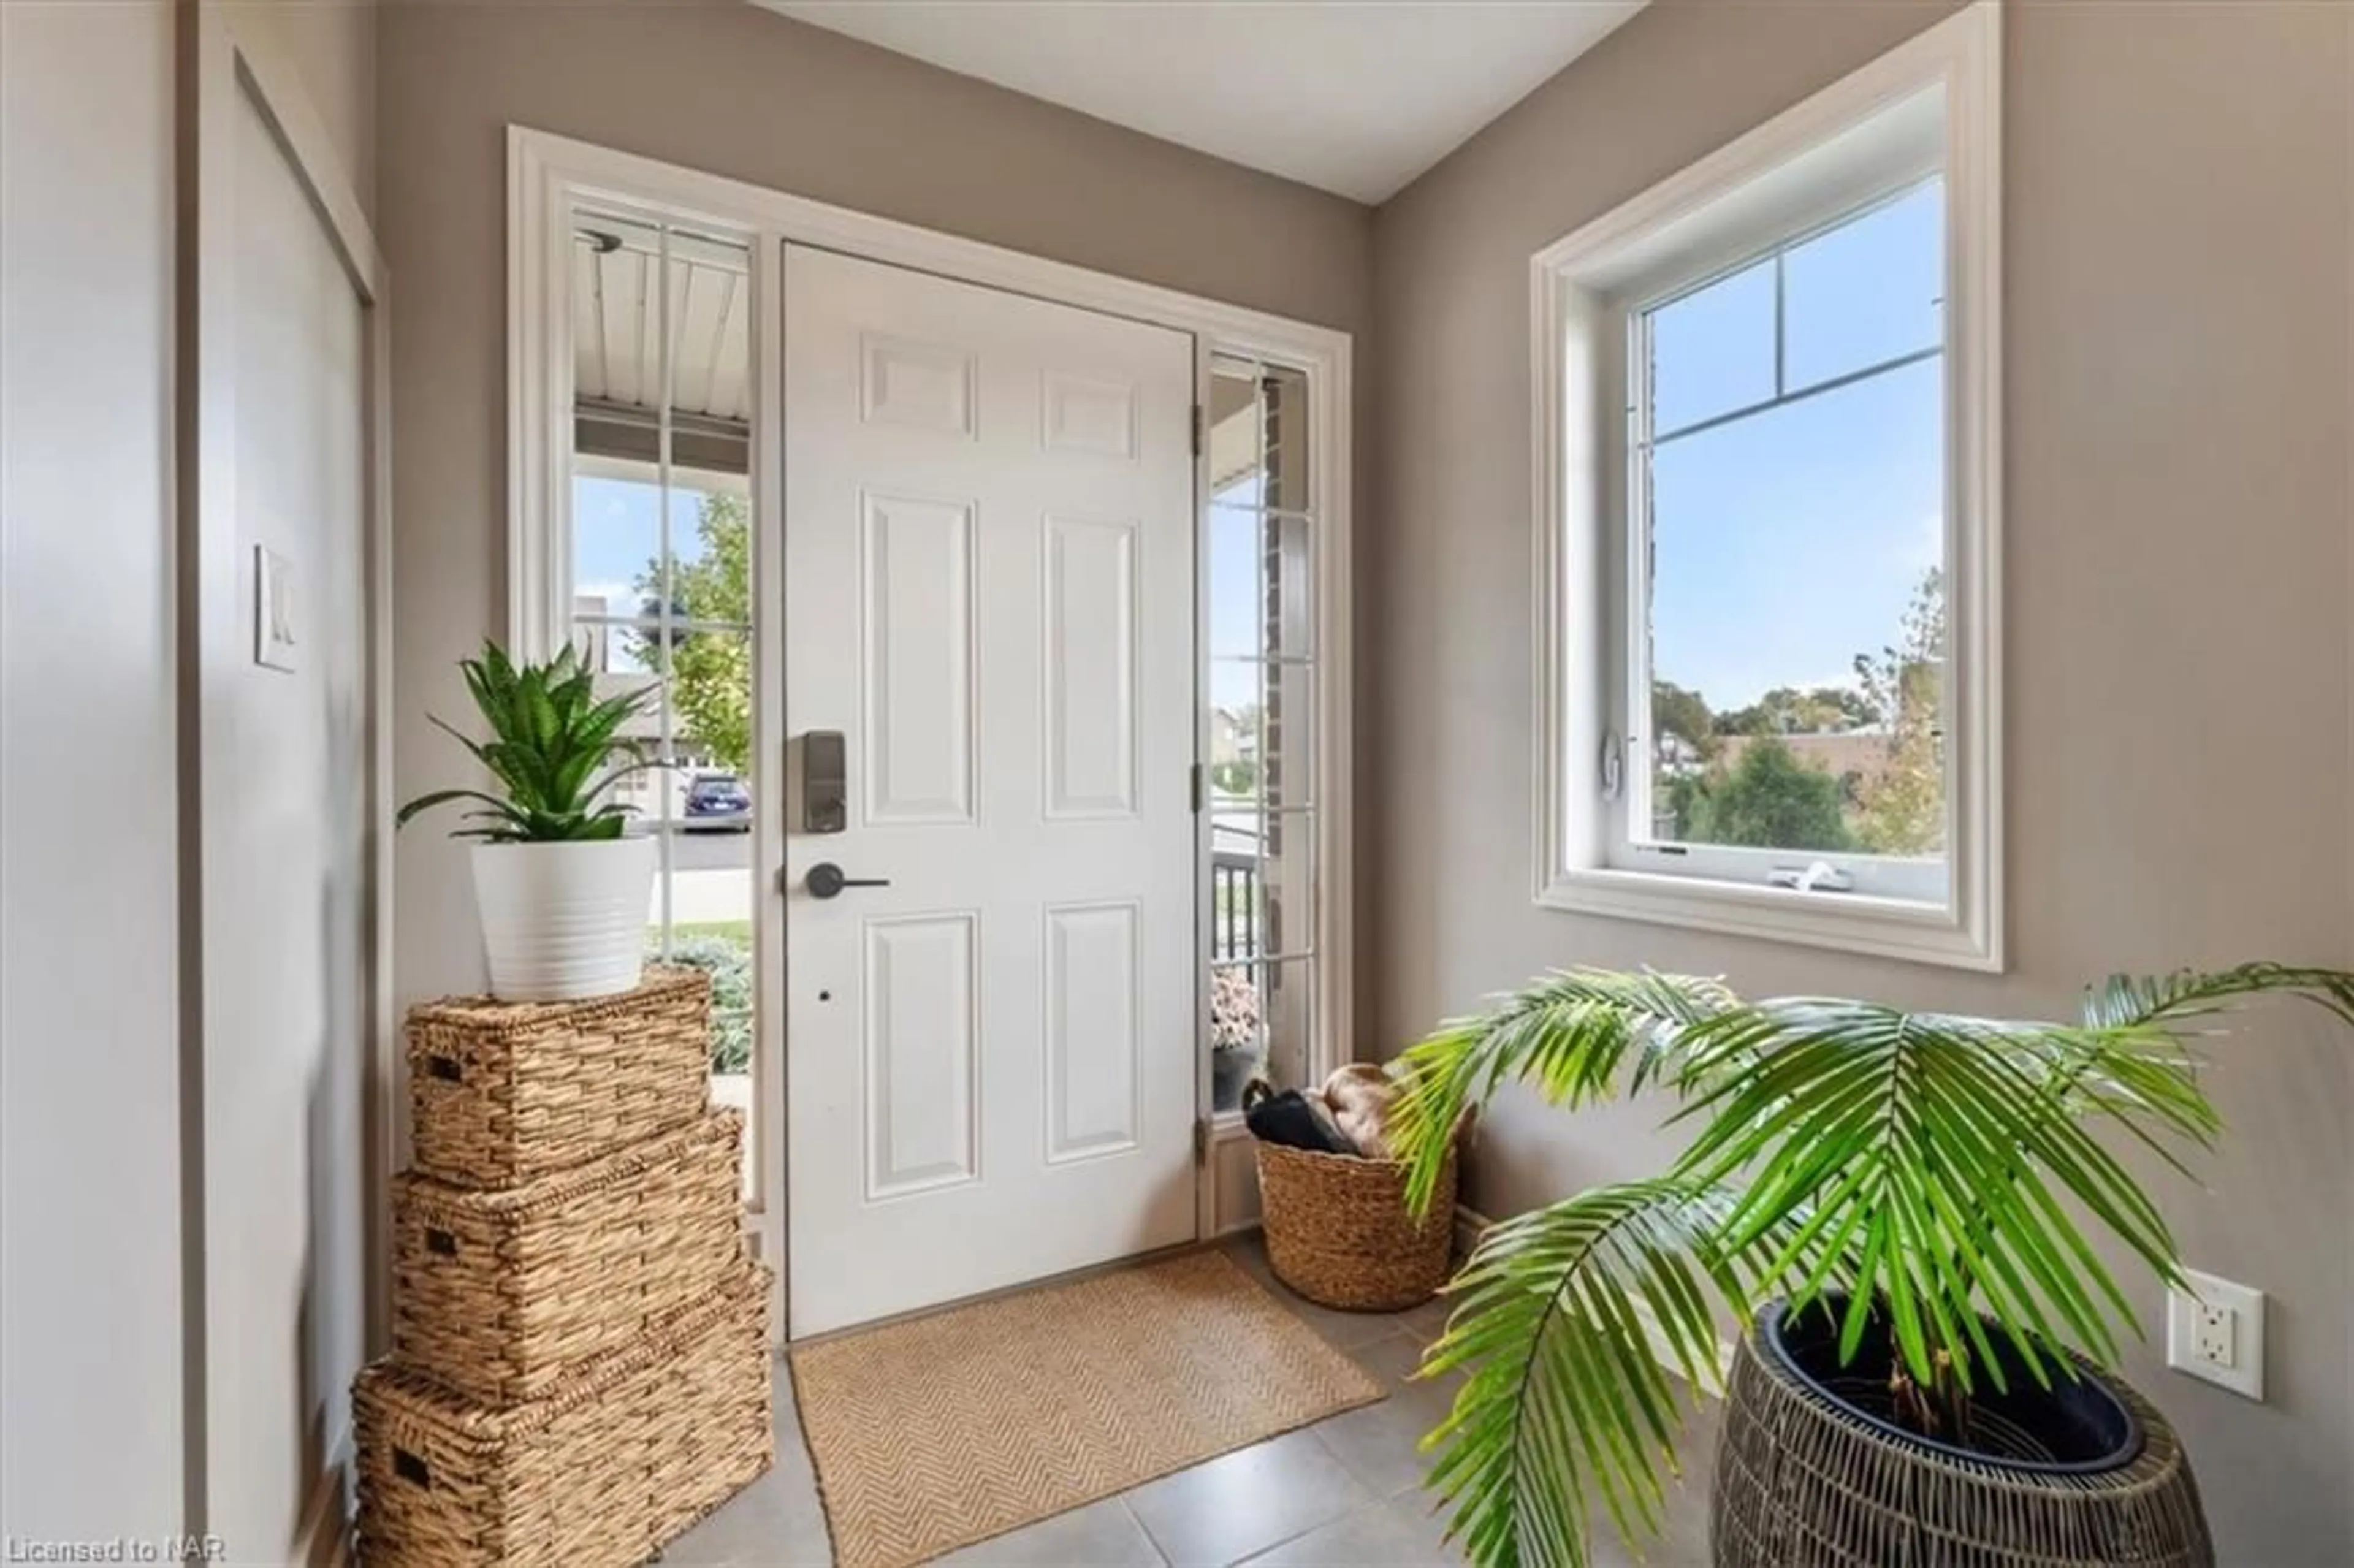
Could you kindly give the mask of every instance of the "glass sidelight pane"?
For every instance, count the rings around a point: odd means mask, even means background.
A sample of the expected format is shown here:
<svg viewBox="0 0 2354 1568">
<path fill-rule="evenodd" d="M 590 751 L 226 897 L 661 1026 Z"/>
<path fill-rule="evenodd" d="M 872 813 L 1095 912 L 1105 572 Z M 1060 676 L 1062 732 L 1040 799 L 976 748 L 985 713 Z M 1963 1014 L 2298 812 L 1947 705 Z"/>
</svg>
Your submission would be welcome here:
<svg viewBox="0 0 2354 1568">
<path fill-rule="evenodd" d="M 1314 587 L 1313 524 L 1307 518 L 1214 504 L 1209 513 L 1211 653 L 1218 661 L 1265 659 L 1300 662 L 1312 658 L 1314 647 L 1313 599 Z"/>
<path fill-rule="evenodd" d="M 1310 480 L 1310 408 L 1304 372 L 1219 355 L 1214 359 L 1206 419 L 1209 504 L 1204 513 L 1206 789 L 1210 822 L 1206 886 L 1214 1106 L 1220 1112 L 1235 1109 L 1243 1082 L 1262 1072 L 1280 1086 L 1296 1086 L 1311 1062 L 1315 867 L 1316 531 Z"/>
<path fill-rule="evenodd" d="M 1257 658 L 1261 653 L 1265 632 L 1264 621 L 1266 555 L 1262 517 L 1256 511 L 1214 504 L 1207 516 L 1207 581 L 1209 652 L 1213 661 L 1225 662 Z"/>
<path fill-rule="evenodd" d="M 671 895 L 666 914 L 658 909 L 654 920 L 674 938 L 713 934 L 748 946 L 754 900 L 751 867 L 751 636 L 746 631 L 683 630 L 656 625 L 621 629 L 623 638 L 636 640 L 640 658 L 662 673 L 663 735 L 654 744 L 667 764 L 649 771 L 642 793 L 655 800 L 648 820 L 668 834 L 666 884 Z"/>
<path fill-rule="evenodd" d="M 663 874 L 648 914 L 648 959 L 705 969 L 713 983 L 712 1093 L 716 1103 L 739 1105 L 752 1118 L 754 914 L 757 901 L 753 863 L 751 637 L 748 631 L 663 631 L 657 628 L 633 628 L 644 659 L 663 672 L 670 765 L 652 773 L 662 809 L 653 828 L 663 838 Z"/>
<path fill-rule="evenodd" d="M 1271 813 L 1307 808 L 1316 803 L 1315 753 L 1315 672 L 1301 666 L 1269 666 L 1261 669 L 1265 677 L 1252 752 L 1261 804 Z"/>
<path fill-rule="evenodd" d="M 1210 957 L 1214 962 L 1255 958 L 1258 953 L 1260 901 L 1257 891 L 1262 822 L 1255 804 L 1241 810 L 1214 810 L 1212 816 Z"/>
<path fill-rule="evenodd" d="M 1314 805 L 1314 671 L 1302 666 L 1235 665 L 1213 672 L 1209 744 L 1205 771 L 1209 805 L 1214 810 L 1297 810 Z"/>
<path fill-rule="evenodd" d="M 748 247 L 618 214 L 583 211 L 574 224 L 572 583 L 585 614 L 652 614 L 665 593 L 664 546 L 684 562 L 700 554 L 699 517 L 713 493 L 748 496 L 750 361 Z M 748 602 L 737 602 L 724 619 L 748 619 Z"/>
<path fill-rule="evenodd" d="M 1303 661 L 1313 657 L 1314 528 L 1310 518 L 1214 504 L 1210 516 L 1212 548 L 1213 653 L 1217 657 Z"/>
<path fill-rule="evenodd" d="M 1205 415 L 1211 498 L 1223 504 L 1298 512 L 1312 509 L 1308 383 L 1303 371 L 1222 357 L 1214 360 L 1212 395 Z"/>
<path fill-rule="evenodd" d="M 659 575 L 664 528 L 663 493 L 656 470 L 649 467 L 642 472 L 600 464 L 582 465 L 577 461 L 572 486 L 572 614 L 583 618 L 631 617 L 654 611 L 659 602 L 659 577 L 646 582 L 649 567 Z"/>
<path fill-rule="evenodd" d="M 1209 495 L 1214 500 L 1236 505 L 1257 505 L 1264 427 L 1259 407 L 1258 367 L 1255 363 L 1221 355 L 1213 358 L 1210 395 L 1204 412 L 1204 449 L 1209 473 Z"/>
<path fill-rule="evenodd" d="M 750 500 L 747 485 L 688 470 L 674 470 L 671 530 L 673 614 L 698 623 L 729 623 L 748 628 L 752 620 Z"/>
<path fill-rule="evenodd" d="M 1300 1086 L 1312 1058 L 1313 974 L 1308 960 L 1234 962 L 1213 966 L 1210 1022 L 1214 1110 L 1224 1112 L 1238 1109 L 1243 1087 L 1252 1077 L 1262 1076 L 1278 1087 Z"/>
<path fill-rule="evenodd" d="M 1261 504 L 1270 509 L 1298 512 L 1310 510 L 1314 504 L 1310 480 L 1310 428 L 1306 377 L 1303 372 L 1281 367 L 1267 367 L 1258 382 L 1262 431 Z"/>
<path fill-rule="evenodd" d="M 746 244 L 623 212 L 583 209 L 573 223 L 572 298 L 573 444 L 568 557 L 573 641 L 596 673 L 601 694 L 642 690 L 654 697 L 628 734 L 657 765 L 628 779 L 615 797 L 634 810 L 633 829 L 657 840 L 660 868 L 645 920 L 649 959 L 705 969 L 714 980 L 713 1097 L 751 1110 L 753 1044 L 752 566 L 749 415 L 753 385 L 749 249 Z"/>
<path fill-rule="evenodd" d="M 1211 960 L 1310 957 L 1313 945 L 1314 849 L 1315 820 L 1313 812 L 1261 812 L 1257 810 L 1214 809 L 1212 816 Z"/>
</svg>

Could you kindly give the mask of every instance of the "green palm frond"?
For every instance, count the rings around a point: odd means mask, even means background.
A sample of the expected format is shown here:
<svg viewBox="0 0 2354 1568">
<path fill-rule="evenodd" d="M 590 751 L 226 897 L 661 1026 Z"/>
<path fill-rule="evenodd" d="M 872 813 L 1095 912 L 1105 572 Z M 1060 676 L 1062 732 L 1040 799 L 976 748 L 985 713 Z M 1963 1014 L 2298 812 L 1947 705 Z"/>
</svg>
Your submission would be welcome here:
<svg viewBox="0 0 2354 1568">
<path fill-rule="evenodd" d="M 2088 1028 L 2114 1028 L 2149 1024 L 2175 1024 L 2215 1014 L 2249 997 L 2270 992 L 2287 992 L 2320 1005 L 2346 1022 L 2354 1022 L 2354 976 L 2334 969 L 2258 961 L 2209 973 L 2185 969 L 2157 977 L 2113 976 L 2086 992 L 2083 1020 Z"/>
<path fill-rule="evenodd" d="M 2073 1375 L 2063 1349 L 2111 1365 L 2135 1315 L 2096 1244 L 2105 1236 L 2163 1280 L 2179 1279 L 2176 1241 L 2158 1204 L 2109 1147 L 2122 1138 L 2182 1168 L 2187 1153 L 2212 1145 L 2221 1128 L 2190 1041 L 2230 1006 L 2267 992 L 2299 996 L 2354 1023 L 2354 973 L 2260 963 L 2210 972 L 2109 980 L 2087 993 L 2081 1023 L 2017 1021 L 1919 1012 L 1844 999 L 1788 998 L 1745 1003 L 1713 980 L 1584 969 L 1548 976 L 1498 1000 L 1485 1014 L 1450 1022 L 1404 1055 L 1401 1140 L 1415 1202 L 1425 1205 L 1458 1118 L 1512 1082 L 1574 1107 L 1628 1087 L 1661 1086 L 1677 1097 L 1692 1140 L 1661 1178 L 1598 1188 L 1493 1227 L 1452 1287 L 1459 1301 L 1427 1370 L 1469 1372 L 1451 1416 L 1428 1440 L 1442 1451 L 1431 1475 L 1474 1562 L 1584 1568 L 1591 1499 L 1631 1542 L 1656 1528 L 1680 1421 L 1660 1358 L 1702 1383 L 1715 1355 L 1712 1302 L 1744 1322 L 1776 1295 L 1800 1304 L 1844 1294 L 1839 1355 L 1853 1360 L 1866 1333 L 1886 1333 L 1919 1430 L 1967 1441 L 1970 1391 L 1980 1377 L 2002 1386 L 2005 1340 L 2037 1383 Z"/>
<path fill-rule="evenodd" d="M 1392 1134 L 1409 1166 L 1409 1200 L 1418 1213 L 1427 1209 L 1446 1149 L 1467 1107 L 1484 1101 L 1506 1080 L 1531 1082 L 1553 1103 L 1575 1107 L 1613 1095 L 1622 1071 L 1636 1089 L 1670 1071 L 1681 1031 L 1737 1004 L 1737 998 L 1718 980 L 1650 972 L 1626 973 L 1585 969 L 1557 972 L 1499 1000 L 1486 1015 L 1449 1021 L 1402 1058 L 1404 1089 L 1392 1118 Z"/>
<path fill-rule="evenodd" d="M 515 664 L 496 643 L 486 643 L 480 657 L 460 662 L 463 678 L 492 737 L 478 741 L 435 716 L 429 721 L 457 739 L 502 788 L 503 799 L 464 789 L 437 791 L 408 803 L 397 818 L 403 824 L 423 810 L 456 800 L 472 800 L 493 809 L 468 813 L 468 820 L 482 825 L 461 829 L 453 836 L 497 842 L 552 842 L 610 840 L 623 833 L 627 809 L 605 801 L 606 795 L 623 779 L 651 766 L 640 743 L 620 734 L 621 728 L 652 699 L 651 688 L 598 700 L 594 672 L 571 643 L 546 662 Z M 628 761 L 599 774 L 617 756 Z"/>
<path fill-rule="evenodd" d="M 1705 1088 L 1679 1115 L 1705 1121 L 1677 1170 L 1696 1181 L 1744 1181 L 1744 1193 L 1727 1221 L 1731 1245 L 1785 1224 L 1796 1205 L 1812 1206 L 1811 1228 L 1858 1251 L 1862 1261 L 1840 1347 L 1850 1357 L 1876 1302 L 1914 1378 L 1925 1385 L 1941 1375 L 1940 1349 L 1967 1392 L 1977 1363 L 1993 1364 L 1993 1350 L 1978 1308 L 1989 1308 L 2031 1370 L 2042 1377 L 2050 1342 L 2073 1345 L 2106 1362 L 2117 1354 L 2114 1323 L 2131 1317 L 2126 1298 L 2062 1200 L 2074 1202 L 2161 1275 L 2171 1271 L 2175 1242 L 2155 1206 L 2077 1116 L 2107 1114 L 2106 1101 L 2071 1102 L 2055 1088 L 2051 1030 L 1910 1012 L 1872 1004 L 1806 999 L 1754 1003 L 1702 1025 L 1696 1059 L 1734 1051 L 1760 1061 L 1756 1071 Z M 2145 1058 L 2100 1034 L 2077 1032 L 2056 1057 L 2075 1074 L 2151 1077 Z M 2196 1136 L 2209 1125 L 2174 1098 L 2158 1097 L 2147 1109 L 2164 1126 Z"/>
<path fill-rule="evenodd" d="M 1720 1245 L 1734 1194 L 1668 1178 L 1604 1187 L 1490 1227 L 1450 1290 L 1458 1301 L 1446 1334 L 1432 1347 L 1422 1375 L 1467 1374 L 1449 1417 L 1425 1443 L 1438 1451 L 1429 1482 L 1453 1508 L 1449 1529 L 1477 1563 L 1584 1564 L 1594 1501 L 1629 1542 L 1659 1529 L 1690 1392 L 1716 1383 L 1717 1336 L 1712 1302 L 1739 1308 L 1759 1292 L 1767 1244 L 1728 1255 Z"/>
</svg>

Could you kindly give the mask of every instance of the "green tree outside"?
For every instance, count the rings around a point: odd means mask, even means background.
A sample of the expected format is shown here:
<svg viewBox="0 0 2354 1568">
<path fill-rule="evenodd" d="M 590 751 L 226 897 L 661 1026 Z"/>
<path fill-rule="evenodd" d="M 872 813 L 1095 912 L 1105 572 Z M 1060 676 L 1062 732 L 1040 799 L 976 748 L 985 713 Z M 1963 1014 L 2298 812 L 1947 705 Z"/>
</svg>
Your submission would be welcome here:
<svg viewBox="0 0 2354 1568">
<path fill-rule="evenodd" d="M 1937 853 L 1944 847 L 1945 801 L 1942 704 L 1946 615 L 1943 569 L 1932 567 L 1925 575 L 1901 623 L 1898 645 L 1884 648 L 1877 657 L 1859 655 L 1854 663 L 1858 685 L 1867 703 L 1891 715 L 1888 768 L 1864 791 L 1856 818 L 1855 833 L 1865 849 L 1886 855 L 1921 855 Z"/>
<path fill-rule="evenodd" d="M 1652 726 L 1655 737 L 1673 736 L 1685 742 L 1703 759 L 1712 759 L 1721 747 L 1712 713 L 1700 693 L 1655 677 L 1652 687 Z"/>
<path fill-rule="evenodd" d="M 1235 755 L 1212 760 L 1208 770 L 1211 786 L 1215 795 L 1225 800 L 1253 797 L 1258 789 L 1259 766 L 1256 755 Z M 1252 701 L 1230 711 L 1220 709 L 1220 715 L 1232 731 L 1237 750 L 1246 743 L 1255 748 L 1264 734 L 1260 704 Z"/>
<path fill-rule="evenodd" d="M 1850 688 L 1824 685 L 1804 691 L 1792 687 L 1778 687 L 1767 692 L 1755 703 L 1713 716 L 1713 730 L 1719 736 L 1839 733 L 1863 727 L 1880 721 L 1881 710 L 1866 694 Z"/>
<path fill-rule="evenodd" d="M 1857 842 L 1846 824 L 1840 781 L 1822 769 L 1808 766 L 1783 742 L 1768 737 L 1748 742 L 1732 768 L 1705 776 L 1682 776 L 1670 782 L 1667 799 L 1677 813 L 1683 842 L 1793 850 L 1850 851 Z"/>
<path fill-rule="evenodd" d="M 658 633 L 634 633 L 636 652 L 647 667 L 670 677 L 673 707 L 687 737 L 719 766 L 748 779 L 752 761 L 750 639 L 734 630 L 673 632 L 666 651 Z M 690 620 L 748 623 L 751 605 L 749 511 L 744 497 L 707 493 L 701 497 L 695 526 L 701 550 L 696 559 L 672 563 L 672 613 Z M 661 603 L 661 563 L 652 560 L 633 581 L 650 614 L 658 613 Z"/>
</svg>

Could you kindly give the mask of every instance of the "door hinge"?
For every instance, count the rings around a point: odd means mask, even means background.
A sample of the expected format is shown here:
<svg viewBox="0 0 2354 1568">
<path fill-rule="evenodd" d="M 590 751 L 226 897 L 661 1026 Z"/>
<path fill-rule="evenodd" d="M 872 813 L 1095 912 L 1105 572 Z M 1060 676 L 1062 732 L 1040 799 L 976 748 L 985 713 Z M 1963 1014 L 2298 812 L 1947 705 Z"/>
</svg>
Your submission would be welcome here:
<svg viewBox="0 0 2354 1568">
<path fill-rule="evenodd" d="M 1210 1123 L 1207 1118 L 1197 1118 L 1193 1126 L 1193 1163 L 1197 1169 L 1206 1167 L 1210 1140 Z"/>
<path fill-rule="evenodd" d="M 1204 432 L 1204 411 L 1203 406 L 1198 403 L 1193 406 L 1191 417 L 1192 450 L 1193 457 L 1198 458 L 1203 454 Z"/>
<path fill-rule="evenodd" d="M 1191 766 L 1189 776 L 1189 789 L 1190 809 L 1195 814 L 1200 813 L 1204 806 L 1204 770 L 1203 765 L 1198 762 Z"/>
</svg>

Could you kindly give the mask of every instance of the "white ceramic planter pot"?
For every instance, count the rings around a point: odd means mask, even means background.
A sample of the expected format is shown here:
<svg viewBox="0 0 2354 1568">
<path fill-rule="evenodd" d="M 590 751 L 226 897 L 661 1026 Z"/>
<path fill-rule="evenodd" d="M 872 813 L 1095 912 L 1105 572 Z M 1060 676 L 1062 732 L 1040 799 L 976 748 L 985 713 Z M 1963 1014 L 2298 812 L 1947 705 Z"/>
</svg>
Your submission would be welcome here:
<svg viewBox="0 0 2354 1568">
<path fill-rule="evenodd" d="M 472 851 L 472 873 L 493 992 L 504 1001 L 567 1001 L 629 991 L 641 981 L 656 847 L 650 838 L 625 838 L 599 842 L 479 843 Z"/>
</svg>

